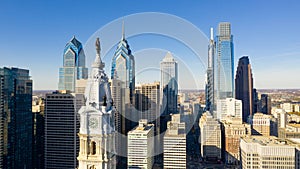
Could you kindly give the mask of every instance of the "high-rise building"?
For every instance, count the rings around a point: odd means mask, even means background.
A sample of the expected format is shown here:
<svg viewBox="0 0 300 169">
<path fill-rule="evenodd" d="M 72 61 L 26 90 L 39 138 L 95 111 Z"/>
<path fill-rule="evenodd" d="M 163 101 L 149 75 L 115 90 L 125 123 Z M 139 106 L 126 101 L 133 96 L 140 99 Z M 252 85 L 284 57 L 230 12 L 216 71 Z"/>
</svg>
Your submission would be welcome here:
<svg viewBox="0 0 300 169">
<path fill-rule="evenodd" d="M 79 131 L 79 120 L 77 115 L 76 104 L 76 95 L 64 90 L 65 91 L 57 91 L 50 94 L 46 94 L 45 103 L 45 146 L 44 144 L 45 152 L 45 169 L 53 169 L 58 168 L 62 169 L 71 168 L 76 168 L 78 164 L 76 158 L 78 154 L 79 150 L 79 140 L 77 134 Z"/>
<path fill-rule="evenodd" d="M 293 169 L 299 167 L 299 148 L 297 145 L 291 144 L 284 140 L 279 139 L 273 136 L 268 137 L 264 136 L 252 136 L 248 137 L 241 138 L 240 149 L 241 147 L 241 156 L 242 168 L 272 168 Z"/>
<path fill-rule="evenodd" d="M 236 72 L 235 85 L 235 98 L 241 100 L 243 105 L 243 121 L 246 122 L 247 122 L 248 117 L 257 112 L 253 112 L 253 108 L 254 104 L 253 103 L 254 99 L 253 90 L 253 80 L 251 66 L 248 56 L 244 56 L 239 59 L 237 70 Z"/>
<path fill-rule="evenodd" d="M 164 132 L 167 128 L 167 122 L 170 121 L 170 114 L 174 114 L 177 113 L 178 92 L 178 64 L 175 60 L 170 52 L 169 51 L 160 63 L 160 68 L 161 74 L 160 72 L 161 78 L 161 90 L 160 92 L 161 96 L 160 102 L 161 100 L 161 124 L 161 132 Z"/>
<path fill-rule="evenodd" d="M 155 83 L 143 84 L 137 84 L 135 90 L 135 106 L 136 108 L 139 112 L 139 119 L 146 119 L 150 122 L 155 124 L 155 128 L 159 128 L 160 105 L 160 83 L 158 82 L 153 82 Z M 157 132 L 155 129 L 155 133 L 158 134 Z"/>
<path fill-rule="evenodd" d="M 260 112 L 264 113 L 265 114 L 271 114 L 271 99 L 269 95 L 267 94 L 261 94 L 260 105 Z"/>
<path fill-rule="evenodd" d="M 141 119 L 138 126 L 132 130 L 128 132 L 128 157 L 127 155 L 128 161 L 128 167 L 129 169 L 134 168 L 152 169 L 152 167 L 154 163 L 154 125 L 152 124 L 148 124 L 148 121 L 145 119 Z"/>
<path fill-rule="evenodd" d="M 78 169 L 93 169 L 108 168 L 112 169 L 116 168 L 115 143 L 115 129 L 114 112 L 113 101 L 111 96 L 111 92 L 109 84 L 108 78 L 104 71 L 104 64 L 101 59 L 100 54 L 100 42 L 98 37 L 96 43 L 96 58 L 92 66 L 91 76 L 88 80 L 85 95 L 85 105 L 81 107 L 79 111 L 80 119 L 80 130 L 78 135 L 80 142 L 80 148 L 78 157 L 79 165 Z"/>
<path fill-rule="evenodd" d="M 177 121 L 176 122 L 177 118 L 173 119 L 173 115 L 172 117 L 172 121 L 168 121 L 167 129 L 164 136 L 163 147 L 163 161 L 163 165 L 165 169 L 177 169 L 182 168 L 180 169 L 186 168 L 186 158 L 187 154 L 186 149 L 186 134 L 184 124 Z M 175 114 L 178 115 L 180 114 Z"/>
<path fill-rule="evenodd" d="M 32 101 L 32 81 L 29 75 L 29 70 L 16 68 L 0 68 L 0 168 L 32 168 L 32 146 L 33 126 Z"/>
<path fill-rule="evenodd" d="M 32 104 L 33 120 L 33 169 L 37 169 L 44 168 L 44 127 L 45 129 L 44 124 L 45 124 L 44 119 L 44 98 L 36 96 L 33 96 Z"/>
<path fill-rule="evenodd" d="M 230 98 L 234 97 L 234 59 L 233 38 L 231 34 L 231 26 L 229 22 L 221 22 L 223 23 L 219 23 L 218 30 L 218 34 L 216 37 L 216 48 L 214 58 L 215 56 L 214 63 L 214 77 L 215 99 L 221 99 Z"/>
<path fill-rule="evenodd" d="M 211 36 L 208 47 L 208 64 L 206 76 L 206 110 L 210 111 L 212 113 L 215 108 L 214 95 L 214 62 L 215 46 L 215 42 L 213 38 L 213 28 L 211 28 Z"/>
<path fill-rule="evenodd" d="M 161 92 L 163 95 L 161 96 L 162 100 L 162 105 L 164 114 L 176 113 L 177 112 L 178 90 L 178 64 L 175 60 L 170 52 L 167 52 L 166 56 L 163 59 L 160 63 L 161 77 Z"/>
<path fill-rule="evenodd" d="M 127 134 L 127 132 L 133 128 L 136 124 L 137 123 L 133 120 L 136 116 L 135 112 L 130 108 L 130 104 L 133 105 L 134 103 L 135 80 L 135 61 L 134 56 L 133 56 L 129 45 L 128 42 L 125 37 L 124 23 L 123 22 L 122 31 L 122 37 L 120 41 L 117 46 L 117 48 L 112 59 L 111 77 L 112 81 L 113 79 L 117 79 L 121 81 L 122 83 L 122 90 L 124 90 L 122 102 L 123 107 L 125 112 L 121 112 L 125 115 L 124 121 L 122 121 L 122 131 L 124 131 L 125 132 L 121 134 Z M 124 107 L 126 106 L 127 108 Z"/>
<path fill-rule="evenodd" d="M 234 165 L 239 166 L 240 164 L 240 138 L 247 135 L 251 135 L 251 125 L 243 122 L 241 117 L 226 117 L 226 118 L 222 123 L 224 130 L 224 148 L 225 157 L 225 161 L 227 165 Z"/>
<path fill-rule="evenodd" d="M 221 130 L 220 123 L 208 112 L 204 113 L 203 113 L 199 121 L 200 133 L 201 154 L 201 155 L 203 159 L 207 160 L 208 161 L 220 160 L 221 158 Z"/>
<path fill-rule="evenodd" d="M 217 110 L 215 115 L 214 113 L 214 117 L 215 117 L 221 121 L 225 119 L 227 115 L 228 116 L 241 117 L 242 119 L 242 106 L 243 108 L 242 102 L 243 101 L 232 98 L 225 98 L 227 99 L 222 99 L 217 101 Z"/>
<path fill-rule="evenodd" d="M 253 135 L 257 135 L 270 136 L 271 134 L 271 123 L 272 115 L 268 115 L 261 113 L 255 113 L 252 118 L 251 124 L 252 126 L 252 133 Z"/>
<path fill-rule="evenodd" d="M 87 79 L 88 77 L 88 68 L 85 67 L 85 56 L 82 44 L 74 37 L 66 44 L 63 55 L 63 67 L 59 68 L 59 80 L 58 89 L 61 90 L 68 90 L 74 92 L 75 92 L 76 80 L 83 79 Z"/>
</svg>

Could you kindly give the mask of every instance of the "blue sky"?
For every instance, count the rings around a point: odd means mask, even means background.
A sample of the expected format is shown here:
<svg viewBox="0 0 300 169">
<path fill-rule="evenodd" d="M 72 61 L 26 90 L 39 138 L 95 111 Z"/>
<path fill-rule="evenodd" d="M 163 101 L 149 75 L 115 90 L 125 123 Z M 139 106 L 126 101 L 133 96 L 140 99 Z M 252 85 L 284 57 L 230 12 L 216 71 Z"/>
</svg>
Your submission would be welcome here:
<svg viewBox="0 0 300 169">
<path fill-rule="evenodd" d="M 84 44 L 95 31 L 114 20 L 131 14 L 145 12 L 158 12 L 172 14 L 187 20 L 196 26 L 208 36 L 210 27 L 216 28 L 219 22 L 226 21 L 231 22 L 234 37 L 235 59 L 235 67 L 239 58 L 244 55 L 249 55 L 252 66 L 255 87 L 259 89 L 268 88 L 299 88 L 300 83 L 298 79 L 300 71 L 300 35 L 300 3 L 296 0 L 281 1 L 277 0 L 262 1 L 256 0 L 247 1 L 235 0 L 218 0 L 178 1 L 170 0 L 160 1 L 156 0 L 152 1 L 131 0 L 127 1 L 82 1 L 76 0 L 24 1 L 2 0 L 0 7 L 0 52 L 1 66 L 14 66 L 30 69 L 35 89 L 56 89 L 58 80 L 58 69 L 62 64 L 62 55 L 65 44 L 75 35 Z M 172 47 L 176 47 L 176 43 L 161 40 L 154 36 L 145 36 L 146 40 L 139 37 L 133 37 L 128 39 L 130 45 L 133 52 L 140 51 L 145 48 L 158 48 L 173 51 Z M 202 66 L 199 72 L 200 89 L 204 87 L 204 71 Z M 178 47 L 182 53 L 185 47 Z M 190 88 L 187 84 L 181 88 Z M 180 51 L 174 55 L 181 55 Z M 120 36 L 121 32 L 115 32 Z M 108 68 L 110 63 L 106 63 Z"/>
</svg>

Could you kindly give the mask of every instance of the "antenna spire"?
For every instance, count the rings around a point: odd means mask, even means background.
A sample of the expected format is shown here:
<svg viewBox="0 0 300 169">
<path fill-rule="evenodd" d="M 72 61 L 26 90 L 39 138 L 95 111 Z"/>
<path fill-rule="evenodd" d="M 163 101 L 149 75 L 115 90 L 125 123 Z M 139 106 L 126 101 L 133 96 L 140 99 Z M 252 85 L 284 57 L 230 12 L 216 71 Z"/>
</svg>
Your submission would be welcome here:
<svg viewBox="0 0 300 169">
<path fill-rule="evenodd" d="M 123 19 L 122 24 L 122 40 L 126 39 L 125 38 L 125 29 L 124 26 L 125 28 L 124 24 L 125 26 L 124 21 Z"/>
<path fill-rule="evenodd" d="M 210 39 L 213 40 L 213 28 L 211 28 L 210 31 L 210 37 L 211 35 Z"/>
</svg>

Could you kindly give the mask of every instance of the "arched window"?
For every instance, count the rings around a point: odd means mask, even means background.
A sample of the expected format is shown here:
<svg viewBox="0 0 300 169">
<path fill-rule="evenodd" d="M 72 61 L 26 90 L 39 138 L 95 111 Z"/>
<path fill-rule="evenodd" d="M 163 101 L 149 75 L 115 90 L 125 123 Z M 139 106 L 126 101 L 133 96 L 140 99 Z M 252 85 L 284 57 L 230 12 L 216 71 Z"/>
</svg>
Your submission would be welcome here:
<svg viewBox="0 0 300 169">
<path fill-rule="evenodd" d="M 90 151 L 91 155 L 95 155 L 96 153 L 96 142 L 92 141 L 91 143 L 91 147 Z"/>
</svg>

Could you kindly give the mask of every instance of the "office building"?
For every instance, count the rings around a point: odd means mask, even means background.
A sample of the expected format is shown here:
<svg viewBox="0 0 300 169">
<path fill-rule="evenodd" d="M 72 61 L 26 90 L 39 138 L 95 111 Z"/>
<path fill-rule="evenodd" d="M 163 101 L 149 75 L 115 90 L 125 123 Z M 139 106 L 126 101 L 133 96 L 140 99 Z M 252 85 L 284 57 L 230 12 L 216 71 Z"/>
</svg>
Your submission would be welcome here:
<svg viewBox="0 0 300 169">
<path fill-rule="evenodd" d="M 267 94 L 261 94 L 260 105 L 260 112 L 266 114 L 271 114 L 271 99 L 269 95 Z"/>
<path fill-rule="evenodd" d="M 148 121 L 145 119 L 141 119 L 138 126 L 131 131 L 128 132 L 128 157 L 127 155 L 128 161 L 128 169 L 135 168 L 152 169 L 152 167 L 154 163 L 154 125 L 152 124 L 148 124 Z"/>
<path fill-rule="evenodd" d="M 32 117 L 33 119 L 32 108 L 32 81 L 29 75 L 29 70 L 16 68 L 9 68 L 5 67 L 0 69 L 0 168 L 32 168 L 32 150 L 33 124 Z"/>
<path fill-rule="evenodd" d="M 116 169 L 115 141 L 115 128 L 114 113 L 115 109 L 113 106 L 113 101 L 111 96 L 111 92 L 107 75 L 105 74 L 104 67 L 105 66 L 101 59 L 100 54 L 100 41 L 98 37 L 95 45 L 96 47 L 96 57 L 92 67 L 91 75 L 87 83 L 85 95 L 86 100 L 85 105 L 82 106 L 79 111 L 80 119 L 80 129 L 78 134 L 80 142 L 80 148 L 78 158 L 79 165 L 78 169 L 99 169 L 103 168 Z"/>
<path fill-rule="evenodd" d="M 278 131 L 278 137 L 282 139 L 298 138 L 299 140 L 300 136 L 300 124 L 296 124 L 288 123 L 290 124 L 286 124 L 285 128 L 279 128 Z"/>
<path fill-rule="evenodd" d="M 44 155 L 45 159 L 45 169 L 56 169 L 58 168 L 63 169 L 72 168 L 76 168 L 78 164 L 76 158 L 78 156 L 79 148 L 79 140 L 77 134 L 79 131 L 79 120 L 77 115 L 76 104 L 76 95 L 64 90 L 65 91 L 57 91 L 50 94 L 46 94 L 45 103 L 45 145 L 44 143 L 45 153 Z"/>
<path fill-rule="evenodd" d="M 212 116 L 209 112 L 205 112 L 201 117 L 199 122 L 200 132 L 200 141 L 199 139 L 201 146 L 201 154 L 202 158 L 208 161 L 213 161 L 220 160 L 221 158 L 221 130 L 220 123 L 214 118 Z"/>
<path fill-rule="evenodd" d="M 186 136 L 185 127 L 182 127 L 180 123 L 174 119 L 173 120 L 173 115 L 172 117 L 172 121 L 169 121 L 167 126 L 168 126 L 164 136 L 163 147 L 163 165 L 165 169 L 185 169 L 186 167 L 186 158 L 187 154 L 186 149 Z"/>
<path fill-rule="evenodd" d="M 161 74 L 160 72 L 161 80 L 161 87 L 160 91 L 161 95 L 160 97 L 161 105 L 161 123 L 160 121 L 161 128 L 161 132 L 164 132 L 167 128 L 167 122 L 170 121 L 170 114 L 176 114 L 177 112 L 178 92 L 178 64 L 175 60 L 170 52 L 167 52 L 166 56 L 163 59 L 160 63 L 160 68 Z"/>
<path fill-rule="evenodd" d="M 214 117 L 215 117 L 221 121 L 225 119 L 226 117 L 227 116 L 242 117 L 242 102 L 243 101 L 232 98 L 225 98 L 227 99 L 222 99 L 217 101 L 217 110 L 215 115 L 214 113 Z"/>
<path fill-rule="evenodd" d="M 211 28 L 211 36 L 209 41 L 208 50 L 208 65 L 206 75 L 206 110 L 211 112 L 212 113 L 215 108 L 214 91 L 214 62 L 215 42 L 213 38 L 213 28 Z"/>
<path fill-rule="evenodd" d="M 135 102 L 135 106 L 139 113 L 139 119 L 146 119 L 150 122 L 154 123 L 155 124 L 155 128 L 159 127 L 160 106 L 160 83 L 158 82 L 153 82 L 155 83 L 141 84 L 137 84 L 135 90 L 135 97 L 136 101 Z"/>
<path fill-rule="evenodd" d="M 255 113 L 253 110 L 254 105 L 253 103 L 254 99 L 253 88 L 253 80 L 251 66 L 248 56 L 244 56 L 239 59 L 237 70 L 236 72 L 235 85 L 235 98 L 240 100 L 242 101 L 243 109 L 243 122 L 247 122 L 249 116 L 250 116 Z"/>
<path fill-rule="evenodd" d="M 264 136 L 252 136 L 248 137 L 242 137 L 240 145 L 241 150 L 241 154 L 242 168 L 267 168 L 271 169 L 271 168 L 294 169 L 298 161 L 296 155 L 298 148 L 293 145 L 289 144 L 284 140 L 279 139 L 273 136 L 268 137 Z"/>
<path fill-rule="evenodd" d="M 270 136 L 271 134 L 271 121 L 272 117 L 271 115 L 267 115 L 262 113 L 255 113 L 252 118 L 251 124 L 252 126 L 252 133 L 253 135 L 257 135 Z"/>
<path fill-rule="evenodd" d="M 231 26 L 229 22 L 221 22 L 223 23 L 219 23 L 218 30 L 218 34 L 216 37 L 216 41 L 214 65 L 214 77 L 215 99 L 221 99 L 230 98 L 234 97 L 234 82 L 233 78 L 234 72 L 234 56 L 233 41 L 233 37 L 231 34 Z"/>
<path fill-rule="evenodd" d="M 284 112 L 294 112 L 292 103 L 283 103 L 279 106 L 284 110 L 286 111 Z"/>
<path fill-rule="evenodd" d="M 120 41 L 117 46 L 117 48 L 113 57 L 112 60 L 111 79 L 113 79 L 117 78 L 123 82 L 123 88 L 129 88 L 130 92 L 130 102 L 133 103 L 133 98 L 135 86 L 135 61 L 134 56 L 133 56 L 129 45 L 125 37 L 124 23 L 123 22 L 122 29 L 122 37 Z"/>
<path fill-rule="evenodd" d="M 251 125 L 243 122 L 241 117 L 226 117 L 226 118 L 222 123 L 222 125 L 224 129 L 224 139 L 225 137 L 224 143 L 225 163 L 228 165 L 232 165 L 239 166 L 240 164 L 240 138 L 245 136 L 247 135 L 251 136 Z"/>
<path fill-rule="evenodd" d="M 63 67 L 59 68 L 59 80 L 58 89 L 61 90 L 68 90 L 72 92 L 75 92 L 76 80 L 83 79 L 87 79 L 88 77 L 88 68 L 85 67 L 85 56 L 82 44 L 74 37 L 66 44 L 63 55 Z"/>
<path fill-rule="evenodd" d="M 45 122 L 44 117 L 44 98 L 42 98 L 37 96 L 33 96 L 32 103 L 33 123 L 33 168 L 36 169 L 44 168 L 44 127 Z"/>
</svg>

